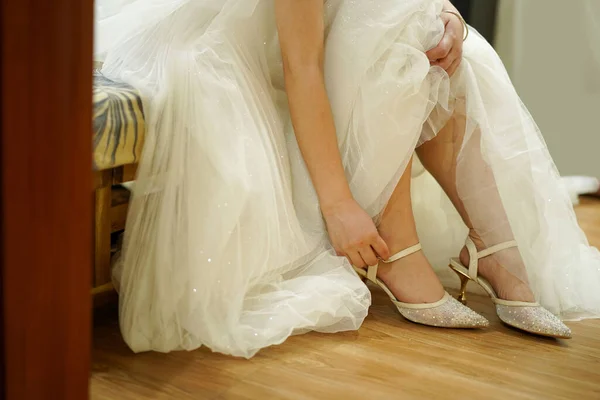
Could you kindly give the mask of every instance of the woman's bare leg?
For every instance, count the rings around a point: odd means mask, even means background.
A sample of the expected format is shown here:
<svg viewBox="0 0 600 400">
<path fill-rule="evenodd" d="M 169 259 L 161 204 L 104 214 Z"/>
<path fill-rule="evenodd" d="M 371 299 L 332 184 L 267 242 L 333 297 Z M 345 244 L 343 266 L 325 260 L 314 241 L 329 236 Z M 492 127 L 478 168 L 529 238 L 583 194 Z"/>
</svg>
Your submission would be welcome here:
<svg viewBox="0 0 600 400">
<path fill-rule="evenodd" d="M 379 263 L 378 277 L 386 283 L 390 289 L 400 301 L 410 303 L 432 303 L 442 298 L 444 290 L 440 282 L 428 261 L 422 252 L 418 252 L 390 264 Z M 381 235 L 388 245 L 392 255 L 419 242 L 412 208 L 410 190 L 412 162 L 410 162 L 396 187 L 382 216 L 381 222 L 378 228 Z"/>
<path fill-rule="evenodd" d="M 446 193 L 470 230 L 469 235 L 479 250 L 496 244 L 514 239 L 495 181 L 492 170 L 483 158 L 480 149 L 480 134 L 477 129 L 465 147 L 461 161 L 466 167 L 461 168 L 461 199 L 457 185 L 457 158 L 464 140 L 466 122 L 464 118 L 455 114 L 436 137 L 418 148 L 417 153 L 422 163 L 438 182 Z M 481 275 L 489 280 L 500 298 L 509 300 L 532 301 L 534 298 L 527 281 L 525 267 L 517 248 L 501 251 L 498 255 L 479 260 L 479 270 Z M 467 250 L 463 247 L 460 256 L 462 264 L 468 265 L 469 259 Z M 509 270 L 502 266 L 510 264 Z"/>
</svg>

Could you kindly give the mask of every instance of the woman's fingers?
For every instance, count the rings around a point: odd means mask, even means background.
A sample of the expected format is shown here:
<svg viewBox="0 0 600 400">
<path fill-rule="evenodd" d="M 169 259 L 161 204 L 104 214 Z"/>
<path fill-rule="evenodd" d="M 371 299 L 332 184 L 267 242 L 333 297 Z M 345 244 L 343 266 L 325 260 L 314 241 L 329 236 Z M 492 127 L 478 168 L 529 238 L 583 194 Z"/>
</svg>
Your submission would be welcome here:
<svg viewBox="0 0 600 400">
<path fill-rule="evenodd" d="M 391 255 L 388 247 L 386 243 L 381 237 L 380 235 L 377 235 L 375 239 L 372 241 L 371 246 L 379 257 L 384 260 L 385 260 L 389 259 Z"/>
<path fill-rule="evenodd" d="M 446 57 L 447 58 L 442 59 L 432 65 L 436 65 L 447 71 L 450 66 L 455 62 L 456 58 L 455 54 L 451 53 Z"/>
<path fill-rule="evenodd" d="M 455 72 L 459 65 L 462 59 L 462 55 L 460 49 L 453 48 L 446 58 L 437 61 L 432 63 L 432 64 L 440 67 L 446 71 L 451 76 Z"/>
<path fill-rule="evenodd" d="M 350 250 L 346 251 L 346 256 L 349 260 L 352 265 L 359 268 L 363 268 L 367 267 L 367 265 L 357 250 Z"/>
<path fill-rule="evenodd" d="M 446 58 L 452 49 L 453 45 L 452 39 L 449 35 L 445 35 L 437 46 L 430 50 L 426 52 L 427 57 L 431 62 L 435 62 L 442 59 Z"/>
<path fill-rule="evenodd" d="M 372 266 L 377 265 L 379 261 L 378 260 L 376 255 L 371 246 L 367 246 L 360 249 L 359 248 L 359 253 L 362 259 L 366 264 L 368 266 Z"/>
</svg>

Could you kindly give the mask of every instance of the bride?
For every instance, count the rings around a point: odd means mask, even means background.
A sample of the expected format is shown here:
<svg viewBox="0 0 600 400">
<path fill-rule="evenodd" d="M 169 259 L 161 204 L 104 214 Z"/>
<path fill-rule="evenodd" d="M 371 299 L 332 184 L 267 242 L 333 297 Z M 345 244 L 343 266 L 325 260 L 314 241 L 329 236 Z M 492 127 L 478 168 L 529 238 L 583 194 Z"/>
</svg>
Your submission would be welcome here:
<svg viewBox="0 0 600 400">
<path fill-rule="evenodd" d="M 250 358 L 263 347 L 283 342 L 290 335 L 309 331 L 332 332 L 359 329 L 370 304 L 370 293 L 359 277 L 383 287 L 402 316 L 413 322 L 440 327 L 484 328 L 489 322 L 447 294 L 431 265 L 455 272 L 462 282 L 460 299 L 465 303 L 467 282 L 477 283 L 491 296 L 501 321 L 528 332 L 567 339 L 572 333 L 560 320 L 600 316 L 600 254 L 587 244 L 538 128 L 520 101 L 497 55 L 484 39 L 468 27 L 448 0 L 97 0 L 96 54 L 104 60 L 102 73 L 135 86 L 143 96 L 147 136 L 131 205 L 122 258 L 114 270 L 120 293 L 120 325 L 125 340 L 134 351 L 192 350 L 204 345 L 223 353 Z M 411 179 L 412 160 L 417 157 L 428 172 Z"/>
</svg>

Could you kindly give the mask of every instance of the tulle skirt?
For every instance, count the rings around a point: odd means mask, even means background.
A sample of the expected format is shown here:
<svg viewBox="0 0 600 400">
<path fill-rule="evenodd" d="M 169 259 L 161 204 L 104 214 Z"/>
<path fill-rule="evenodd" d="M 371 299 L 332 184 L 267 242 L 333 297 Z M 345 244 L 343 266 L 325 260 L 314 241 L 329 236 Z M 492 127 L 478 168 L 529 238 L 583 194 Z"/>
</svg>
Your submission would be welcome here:
<svg viewBox="0 0 600 400">
<path fill-rule="evenodd" d="M 290 123 L 272 0 L 101 0 L 97 2 L 96 54 L 104 60 L 103 74 L 135 86 L 143 96 L 147 134 L 128 219 L 122 256 L 114 271 L 120 295 L 120 324 L 124 339 L 134 351 L 194 349 L 204 345 L 223 353 L 251 358 L 260 348 L 283 342 L 290 335 L 311 330 L 329 332 L 359 329 L 370 304 L 370 295 L 345 258 L 336 257 L 329 242 L 316 197 Z M 354 198 L 377 220 L 417 146 L 435 137 L 451 117 L 464 119 L 464 137 L 457 164 L 457 189 L 471 219 L 482 222 L 479 233 L 488 245 L 508 230 L 518 241 L 533 291 L 541 304 L 567 320 L 600 315 L 600 254 L 586 242 L 539 130 L 519 99 L 496 53 L 475 31 L 465 42 L 463 63 L 451 80 L 440 67 L 431 67 L 424 52 L 437 44 L 443 35 L 442 0 L 326 0 L 326 32 L 325 77 L 335 121 L 340 152 Z M 416 173 L 413 182 L 414 207 L 421 239 L 432 262 L 444 269 L 448 257 L 457 255 L 467 230 L 436 182 L 426 173 Z M 470 162 L 475 154 L 484 160 L 496 179 L 484 181 Z M 500 192 L 503 208 L 492 209 L 487 200 L 491 192 Z"/>
</svg>

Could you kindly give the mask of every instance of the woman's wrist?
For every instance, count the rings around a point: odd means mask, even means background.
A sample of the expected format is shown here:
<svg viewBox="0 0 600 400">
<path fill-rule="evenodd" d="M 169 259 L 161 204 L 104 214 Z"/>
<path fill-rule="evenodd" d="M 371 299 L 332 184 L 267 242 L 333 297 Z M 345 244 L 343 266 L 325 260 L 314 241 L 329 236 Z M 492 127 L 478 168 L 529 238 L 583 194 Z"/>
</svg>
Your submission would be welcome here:
<svg viewBox="0 0 600 400">
<path fill-rule="evenodd" d="M 462 25 L 463 29 L 463 33 L 462 37 L 464 42 L 466 40 L 469 34 L 469 30 L 468 26 L 466 22 L 460 13 L 457 11 L 449 10 L 445 9 L 441 11 L 444 13 L 452 15 L 458 19 Z"/>
<path fill-rule="evenodd" d="M 458 10 L 449 0 L 445 0 L 444 2 L 444 6 L 442 12 L 443 13 L 445 13 L 453 15 L 460 20 L 460 21 L 463 26 L 463 41 L 467 39 L 469 32 L 468 26 L 466 22 Z"/>
<path fill-rule="evenodd" d="M 328 215 L 334 214 L 340 207 L 349 202 L 353 202 L 355 201 L 349 188 L 345 189 L 341 189 L 335 192 L 329 193 L 319 198 L 319 204 L 322 214 L 325 218 Z"/>
</svg>

